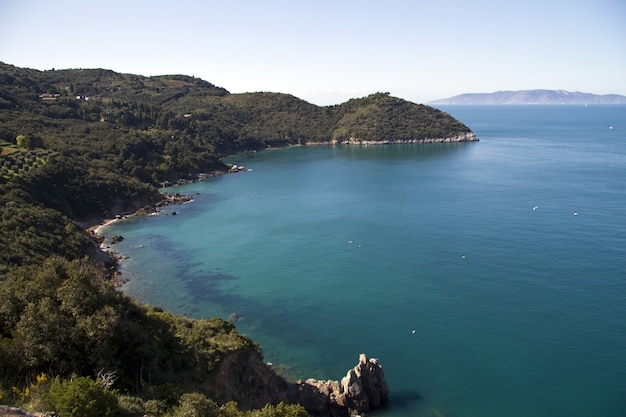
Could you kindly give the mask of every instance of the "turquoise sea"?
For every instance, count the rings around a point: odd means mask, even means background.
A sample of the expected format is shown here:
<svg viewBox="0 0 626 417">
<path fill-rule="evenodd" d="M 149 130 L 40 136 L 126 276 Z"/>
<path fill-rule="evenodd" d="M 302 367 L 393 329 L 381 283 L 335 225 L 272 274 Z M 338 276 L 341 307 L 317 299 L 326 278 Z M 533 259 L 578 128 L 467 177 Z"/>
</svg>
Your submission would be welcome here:
<svg viewBox="0 0 626 417">
<path fill-rule="evenodd" d="M 165 209 L 162 214 L 118 222 L 104 229 L 105 236 L 122 235 L 125 239 L 114 248 L 127 258 L 121 264 L 127 281 L 124 291 L 144 302 L 196 318 L 236 314 L 238 329 L 261 344 L 265 358 L 289 378 L 341 379 L 357 362 L 360 353 L 379 358 L 392 392 L 389 406 L 373 416 L 520 417 L 622 417 L 626 415 L 626 106 L 589 106 L 440 106 L 467 125 L 480 137 L 480 143 L 373 146 L 297 147 L 239 155 L 230 159 L 252 171 L 221 176 L 166 191 L 194 195 L 194 202 Z"/>
</svg>

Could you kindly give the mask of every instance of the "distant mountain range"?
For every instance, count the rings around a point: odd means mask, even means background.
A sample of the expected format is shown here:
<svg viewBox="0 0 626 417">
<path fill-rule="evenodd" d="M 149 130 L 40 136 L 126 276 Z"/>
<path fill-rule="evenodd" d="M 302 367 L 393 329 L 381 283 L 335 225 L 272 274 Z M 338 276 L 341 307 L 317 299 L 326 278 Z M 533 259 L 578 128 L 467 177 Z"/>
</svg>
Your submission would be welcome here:
<svg viewBox="0 0 626 417">
<path fill-rule="evenodd" d="M 626 96 L 613 94 L 605 95 L 598 95 L 589 93 L 577 92 L 571 92 L 563 90 L 545 90 L 539 89 L 537 90 L 505 91 L 501 91 L 490 93 L 470 93 L 433 101 L 428 104 L 453 104 L 476 105 L 494 105 L 517 104 L 626 104 Z"/>
</svg>

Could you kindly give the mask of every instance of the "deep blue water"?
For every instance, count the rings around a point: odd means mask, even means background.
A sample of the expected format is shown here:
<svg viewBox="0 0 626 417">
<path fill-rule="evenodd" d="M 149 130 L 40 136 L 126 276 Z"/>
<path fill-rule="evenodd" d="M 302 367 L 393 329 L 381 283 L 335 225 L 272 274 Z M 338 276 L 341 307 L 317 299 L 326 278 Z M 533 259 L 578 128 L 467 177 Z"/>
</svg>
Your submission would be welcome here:
<svg viewBox="0 0 626 417">
<path fill-rule="evenodd" d="M 177 216 L 163 214 L 116 223 L 105 230 L 106 235 L 122 234 L 125 238 L 116 249 L 128 257 L 122 268 L 129 281 L 124 290 L 144 302 L 197 318 L 238 314 L 237 329 L 261 343 L 265 357 L 290 378 L 340 379 L 363 352 L 380 360 L 392 390 L 390 405 L 376 416 L 519 417 L 622 417 L 626 415 L 626 106 L 449 106 L 441 108 L 467 124 L 481 138 L 479 143 L 346 147 L 297 147 L 237 156 L 232 161 L 253 171 L 222 176 L 173 190 L 195 195 L 195 202 L 164 210 L 176 210 Z"/>
</svg>

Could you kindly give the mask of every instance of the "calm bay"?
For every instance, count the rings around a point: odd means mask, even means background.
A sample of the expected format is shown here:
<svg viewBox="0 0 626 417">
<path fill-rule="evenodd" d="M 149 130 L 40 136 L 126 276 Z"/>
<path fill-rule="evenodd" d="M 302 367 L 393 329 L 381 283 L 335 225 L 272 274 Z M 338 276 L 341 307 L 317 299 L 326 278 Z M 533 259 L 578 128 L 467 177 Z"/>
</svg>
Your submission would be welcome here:
<svg viewBox="0 0 626 417">
<path fill-rule="evenodd" d="M 363 352 L 380 360 L 392 391 L 390 405 L 375 416 L 519 417 L 590 416 L 619 417 L 626 415 L 626 106 L 440 106 L 474 130 L 480 143 L 296 147 L 234 156 L 229 160 L 252 171 L 225 175 L 165 191 L 194 195 L 194 202 L 166 208 L 160 215 L 134 218 L 112 224 L 103 230 L 105 236 L 122 235 L 125 239 L 113 248 L 123 256 L 124 291 L 139 300 L 189 317 L 235 317 L 238 330 L 260 343 L 265 357 L 288 378 L 340 379 Z"/>
</svg>

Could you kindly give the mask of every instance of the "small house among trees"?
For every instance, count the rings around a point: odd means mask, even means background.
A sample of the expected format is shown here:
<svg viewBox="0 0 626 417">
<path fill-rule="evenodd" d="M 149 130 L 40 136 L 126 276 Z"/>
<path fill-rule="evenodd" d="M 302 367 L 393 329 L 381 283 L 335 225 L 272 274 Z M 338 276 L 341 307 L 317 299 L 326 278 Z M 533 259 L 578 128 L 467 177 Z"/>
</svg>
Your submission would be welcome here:
<svg viewBox="0 0 626 417">
<path fill-rule="evenodd" d="M 45 103 L 52 103 L 57 101 L 57 100 L 60 96 L 60 94 L 56 93 L 55 94 L 47 93 L 43 93 L 39 95 L 40 100 Z"/>
</svg>

